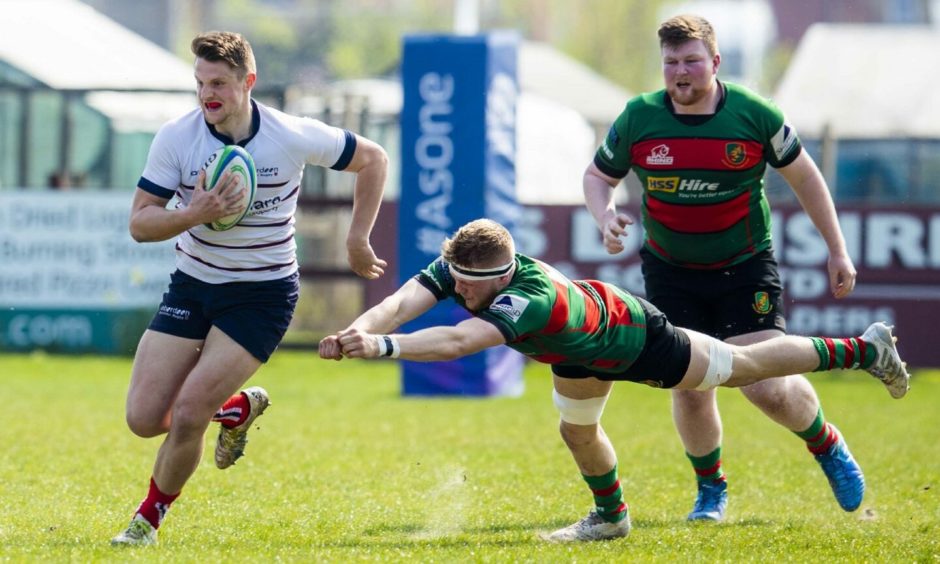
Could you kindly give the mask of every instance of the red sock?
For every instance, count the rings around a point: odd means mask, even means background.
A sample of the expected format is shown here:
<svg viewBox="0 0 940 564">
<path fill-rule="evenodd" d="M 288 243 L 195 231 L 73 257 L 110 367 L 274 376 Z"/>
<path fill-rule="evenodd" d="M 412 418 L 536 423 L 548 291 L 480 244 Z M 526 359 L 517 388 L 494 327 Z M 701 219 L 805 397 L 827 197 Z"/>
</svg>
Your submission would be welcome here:
<svg viewBox="0 0 940 564">
<path fill-rule="evenodd" d="M 219 422 L 224 426 L 228 428 L 233 428 L 243 423 L 247 418 L 250 412 L 250 404 L 247 397 L 244 393 L 239 392 L 228 399 L 212 418 L 212 421 Z"/>
<path fill-rule="evenodd" d="M 155 529 L 159 528 L 160 524 L 173 501 L 181 494 L 178 493 L 171 495 L 166 494 L 160 491 L 153 478 L 151 478 L 149 491 L 147 496 L 142 502 L 138 508 L 136 513 L 145 518 Z"/>
</svg>

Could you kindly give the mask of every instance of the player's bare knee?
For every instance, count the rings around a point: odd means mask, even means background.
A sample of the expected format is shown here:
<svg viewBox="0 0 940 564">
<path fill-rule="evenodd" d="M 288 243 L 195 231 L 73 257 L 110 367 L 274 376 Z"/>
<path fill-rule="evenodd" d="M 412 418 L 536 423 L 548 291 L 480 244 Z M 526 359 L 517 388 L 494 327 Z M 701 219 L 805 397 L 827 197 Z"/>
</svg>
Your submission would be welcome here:
<svg viewBox="0 0 940 564">
<path fill-rule="evenodd" d="M 672 399 L 675 407 L 687 413 L 706 413 L 718 408 L 715 390 L 708 390 L 672 389 Z"/>
<path fill-rule="evenodd" d="M 787 387 L 783 378 L 778 379 L 771 379 L 758 382 L 742 387 L 741 391 L 751 403 L 765 410 L 771 410 L 776 411 L 784 407 L 788 399 Z"/>
<path fill-rule="evenodd" d="M 140 437 L 145 438 L 151 438 L 166 433 L 168 428 L 163 419 L 146 414 L 140 411 L 128 409 L 125 416 L 126 423 L 131 432 Z"/>
<path fill-rule="evenodd" d="M 172 415 L 171 427 L 174 433 L 178 436 L 186 436 L 190 434 L 203 434 L 211 421 L 212 412 L 205 409 L 200 402 L 194 401 L 187 401 L 183 399 L 179 399 L 174 405 Z"/>
</svg>

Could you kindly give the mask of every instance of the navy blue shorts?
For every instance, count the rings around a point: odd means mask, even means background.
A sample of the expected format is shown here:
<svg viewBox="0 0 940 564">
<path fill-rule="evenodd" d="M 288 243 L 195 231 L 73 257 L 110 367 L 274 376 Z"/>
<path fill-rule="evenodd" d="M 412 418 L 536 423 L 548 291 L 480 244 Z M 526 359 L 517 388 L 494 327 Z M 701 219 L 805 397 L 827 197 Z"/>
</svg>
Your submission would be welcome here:
<svg viewBox="0 0 940 564">
<path fill-rule="evenodd" d="M 768 249 L 739 264 L 713 270 L 683 268 L 666 263 L 643 248 L 640 252 L 647 299 L 662 311 L 673 325 L 697 331 L 722 340 L 735 336 L 770 329 L 786 332 L 786 327 L 783 291 L 773 251 Z"/>
<path fill-rule="evenodd" d="M 171 274 L 171 282 L 156 313 L 149 326 L 151 330 L 189 339 L 205 339 L 211 327 L 216 326 L 261 362 L 266 362 L 277 347 L 289 326 L 299 294 L 299 277 L 297 273 L 282 279 L 259 282 L 235 282 L 219 284 L 205 283 L 178 270 Z"/>
</svg>

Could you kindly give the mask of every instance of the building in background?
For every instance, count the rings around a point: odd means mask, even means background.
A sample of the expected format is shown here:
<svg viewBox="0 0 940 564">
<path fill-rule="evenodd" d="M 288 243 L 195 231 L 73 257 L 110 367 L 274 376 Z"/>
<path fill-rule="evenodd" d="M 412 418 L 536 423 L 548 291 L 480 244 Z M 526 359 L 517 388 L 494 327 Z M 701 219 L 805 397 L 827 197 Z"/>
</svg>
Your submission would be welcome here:
<svg viewBox="0 0 940 564">
<path fill-rule="evenodd" d="M 83 3 L 73 0 L 38 2 L 27 0 L 4 0 L 0 28 L 0 187 L 43 188 L 135 186 L 154 132 L 163 122 L 196 106 L 191 66 L 157 45 L 132 32 Z"/>
<path fill-rule="evenodd" d="M 894 205 L 940 203 L 936 180 L 940 175 L 940 109 L 933 84 L 933 73 L 925 70 L 925 62 L 940 51 L 940 31 L 927 25 L 821 24 L 812 25 L 803 37 L 777 90 L 775 100 L 783 107 L 808 149 L 820 163 L 837 202 L 868 202 Z"/>
<path fill-rule="evenodd" d="M 940 1 L 936 0 L 769 0 L 777 23 L 777 34 L 781 42 L 794 46 L 799 43 L 803 35 L 813 23 L 876 23 L 899 24 L 923 24 L 940 21 Z"/>
</svg>

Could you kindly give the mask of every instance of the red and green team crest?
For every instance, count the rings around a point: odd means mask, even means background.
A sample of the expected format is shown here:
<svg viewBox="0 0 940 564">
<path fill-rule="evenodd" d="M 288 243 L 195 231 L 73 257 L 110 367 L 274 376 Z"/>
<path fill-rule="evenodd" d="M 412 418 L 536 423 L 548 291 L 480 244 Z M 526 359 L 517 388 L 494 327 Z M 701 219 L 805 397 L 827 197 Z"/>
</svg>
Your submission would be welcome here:
<svg viewBox="0 0 940 564">
<path fill-rule="evenodd" d="M 725 145 L 725 157 L 723 160 L 723 164 L 731 168 L 739 168 L 745 165 L 747 161 L 747 154 L 745 146 L 743 143 L 735 142 L 730 142 Z"/>
<path fill-rule="evenodd" d="M 771 306 L 769 294 L 763 291 L 759 291 L 754 293 L 754 302 L 751 307 L 759 314 L 768 314 L 771 310 Z"/>
</svg>

